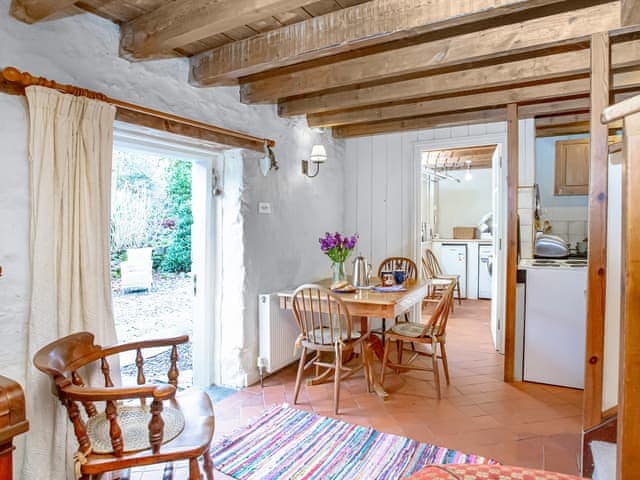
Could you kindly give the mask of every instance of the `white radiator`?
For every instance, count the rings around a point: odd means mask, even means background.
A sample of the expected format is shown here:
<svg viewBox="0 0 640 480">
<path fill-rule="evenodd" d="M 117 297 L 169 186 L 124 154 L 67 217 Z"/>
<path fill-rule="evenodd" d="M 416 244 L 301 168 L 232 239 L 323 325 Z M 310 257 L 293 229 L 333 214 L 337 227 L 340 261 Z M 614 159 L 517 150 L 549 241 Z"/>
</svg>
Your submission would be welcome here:
<svg viewBox="0 0 640 480">
<path fill-rule="evenodd" d="M 299 330 L 292 311 L 280 309 L 279 298 L 277 294 L 260 294 L 259 299 L 259 351 L 258 366 L 264 368 L 265 373 L 272 373 L 298 360 L 299 352 L 294 355 L 294 345 L 299 334 Z"/>
</svg>

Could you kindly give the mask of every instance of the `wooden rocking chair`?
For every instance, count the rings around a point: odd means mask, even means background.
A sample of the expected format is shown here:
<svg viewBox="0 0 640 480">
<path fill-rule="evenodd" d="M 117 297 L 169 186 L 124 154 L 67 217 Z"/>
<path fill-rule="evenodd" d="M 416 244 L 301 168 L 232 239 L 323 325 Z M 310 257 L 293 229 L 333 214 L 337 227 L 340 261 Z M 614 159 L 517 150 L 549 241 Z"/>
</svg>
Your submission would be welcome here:
<svg viewBox="0 0 640 480">
<path fill-rule="evenodd" d="M 79 446 L 76 465 L 81 480 L 98 479 L 104 473 L 135 467 L 182 460 L 189 460 L 189 480 L 201 480 L 202 476 L 198 461 L 198 456 L 204 456 L 204 467 L 208 480 L 213 480 L 213 467 L 209 451 L 214 429 L 214 417 L 210 398 L 203 392 L 192 390 L 176 395 L 178 380 L 177 345 L 188 342 L 187 336 L 168 339 L 133 342 L 104 348 L 95 344 L 93 333 L 81 332 L 60 339 L 42 348 L 34 357 L 34 363 L 37 368 L 51 377 L 54 392 L 68 412 Z M 123 408 L 121 401 L 139 399 L 139 408 L 151 414 L 148 426 L 148 448 L 127 451 L 119 410 Z M 171 346 L 171 365 L 168 373 L 169 385 L 145 384 L 142 348 Z M 107 357 L 129 350 L 136 350 L 137 387 L 114 387 Z M 93 446 L 98 441 L 92 437 L 87 427 L 97 419 L 109 424 L 110 453 L 96 453 Z M 179 434 L 165 443 L 163 439 L 165 423 L 163 419 L 163 408 L 184 416 L 184 427 Z M 104 380 L 104 387 L 87 387 L 78 370 L 91 364 L 101 369 Z M 87 415 L 87 422 L 81 415 L 78 403 L 82 405 Z M 99 413 L 96 402 L 104 402 L 104 413 Z M 152 402 L 147 408 L 147 398 Z"/>
</svg>

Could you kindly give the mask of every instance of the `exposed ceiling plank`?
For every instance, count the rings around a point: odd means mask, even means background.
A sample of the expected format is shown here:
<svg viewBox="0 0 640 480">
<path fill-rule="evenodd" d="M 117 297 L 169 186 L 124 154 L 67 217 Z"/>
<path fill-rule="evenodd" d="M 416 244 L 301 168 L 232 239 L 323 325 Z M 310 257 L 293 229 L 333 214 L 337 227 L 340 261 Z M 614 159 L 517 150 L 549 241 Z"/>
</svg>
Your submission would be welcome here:
<svg viewBox="0 0 640 480">
<path fill-rule="evenodd" d="M 512 84 L 534 82 L 589 73 L 590 66 L 589 50 L 580 50 L 514 61 L 502 64 L 476 68 L 367 87 L 346 90 L 286 100 L 280 103 L 278 108 L 280 116 L 286 116 L 315 113 L 361 107 L 374 104 L 415 99 L 438 95 L 449 95 L 481 88 L 495 88 Z M 612 69 L 640 65 L 640 39 L 612 45 Z"/>
<path fill-rule="evenodd" d="M 565 135 L 581 134 L 590 133 L 590 122 L 578 122 L 576 123 L 546 127 L 536 127 L 536 137 L 549 137 Z M 609 135 L 615 135 L 620 127 L 612 126 L 609 129 Z"/>
<path fill-rule="evenodd" d="M 241 85 L 241 100 L 248 103 L 273 102 L 281 98 L 317 92 L 330 89 L 417 73 L 424 73 L 439 68 L 457 66 L 476 61 L 497 60 L 513 55 L 573 44 L 586 40 L 593 32 L 609 31 L 620 27 L 620 1 L 605 4 L 470 33 L 350 59 L 256 80 Z"/>
<path fill-rule="evenodd" d="M 621 7 L 621 18 L 622 26 L 626 26 L 640 24 L 640 0 L 622 0 Z"/>
<path fill-rule="evenodd" d="M 411 38 L 429 32 L 457 26 L 559 2 L 555 0 L 468 0 L 464 1 L 436 0 L 374 0 L 275 30 L 262 35 L 223 46 L 192 58 L 192 82 L 202 86 L 232 83 L 240 77 L 343 52 L 396 40 Z"/>
<path fill-rule="evenodd" d="M 346 138 L 373 135 L 392 132 L 409 131 L 442 127 L 448 127 L 481 123 L 486 123 L 504 121 L 506 118 L 506 108 L 499 108 L 497 109 L 457 113 L 442 115 L 428 116 L 363 124 L 358 124 L 335 127 L 332 130 L 333 136 L 337 138 Z"/>
<path fill-rule="evenodd" d="M 171 55 L 172 50 L 223 32 L 264 19 L 276 14 L 289 11 L 314 2 L 316 0 L 235 0 L 231 1 L 219 0 L 174 0 L 151 12 L 141 16 L 121 26 L 120 54 L 126 58 L 135 59 L 156 58 Z"/>
<path fill-rule="evenodd" d="M 358 123 L 386 120 L 456 111 L 504 106 L 510 103 L 523 103 L 556 98 L 570 97 L 587 94 L 590 90 L 590 80 L 587 78 L 527 86 L 487 92 L 441 98 L 430 100 L 353 110 L 321 113 L 308 115 L 307 120 L 310 127 L 330 127 Z M 613 88 L 618 90 L 640 87 L 640 71 L 614 73 Z"/>
<path fill-rule="evenodd" d="M 590 121 L 590 115 L 589 111 L 584 113 L 574 114 L 567 114 L 544 117 L 540 117 L 535 119 L 535 124 L 536 128 L 542 128 L 563 125 L 588 122 Z"/>
<path fill-rule="evenodd" d="M 11 15 L 24 22 L 31 24 L 49 17 L 63 10 L 72 6 L 77 0 L 12 0 L 10 10 Z"/>
</svg>

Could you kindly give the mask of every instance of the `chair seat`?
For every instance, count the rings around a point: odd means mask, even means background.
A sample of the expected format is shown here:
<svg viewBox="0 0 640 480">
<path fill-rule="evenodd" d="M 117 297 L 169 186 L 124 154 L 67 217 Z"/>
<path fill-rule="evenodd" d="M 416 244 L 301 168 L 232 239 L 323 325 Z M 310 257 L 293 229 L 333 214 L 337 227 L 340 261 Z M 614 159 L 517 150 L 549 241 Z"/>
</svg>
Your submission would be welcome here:
<svg viewBox="0 0 640 480">
<path fill-rule="evenodd" d="M 333 336 L 329 327 L 324 327 L 313 330 L 309 335 L 309 339 L 315 339 L 316 343 L 319 343 L 317 339 L 322 338 L 322 344 L 332 344 L 333 338 L 337 338 L 340 334 L 339 329 L 335 328 L 333 330 Z M 351 332 L 351 340 L 355 340 L 359 339 L 361 335 L 359 331 L 355 330 Z M 341 340 L 345 341 L 349 339 L 348 332 L 344 331 L 342 333 Z"/>
<path fill-rule="evenodd" d="M 395 325 L 387 331 L 387 334 L 394 333 L 401 336 L 408 337 L 416 338 L 421 337 L 430 337 L 429 332 L 423 334 L 425 326 L 424 324 L 411 322 L 403 322 Z"/>
<path fill-rule="evenodd" d="M 170 406 L 179 410 L 183 413 L 185 420 L 185 428 L 178 436 L 160 447 L 159 453 L 154 454 L 151 449 L 127 453 L 117 458 L 112 455 L 97 454 L 93 453 L 87 456 L 87 463 L 82 466 L 82 474 L 91 475 L 113 470 L 115 461 L 120 465 L 114 468 L 126 468 L 130 466 L 140 466 L 172 461 L 185 458 L 204 454 L 207 450 L 214 433 L 214 423 L 213 408 L 209 396 L 204 392 L 197 390 L 189 390 L 177 395 L 175 400 L 165 402 L 165 406 Z"/>
</svg>

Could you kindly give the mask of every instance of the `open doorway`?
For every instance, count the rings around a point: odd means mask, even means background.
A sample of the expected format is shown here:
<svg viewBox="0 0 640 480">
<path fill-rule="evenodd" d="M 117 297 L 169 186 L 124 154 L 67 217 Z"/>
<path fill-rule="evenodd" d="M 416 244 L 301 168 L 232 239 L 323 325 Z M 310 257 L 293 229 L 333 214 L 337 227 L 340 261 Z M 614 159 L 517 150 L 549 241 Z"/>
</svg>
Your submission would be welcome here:
<svg viewBox="0 0 640 480">
<path fill-rule="evenodd" d="M 421 180 L 420 184 L 421 198 L 420 206 L 419 251 L 424 256 L 428 249 L 438 261 L 443 274 L 458 276 L 462 304 L 473 305 L 474 312 L 485 312 L 480 317 L 486 322 L 486 333 L 490 332 L 494 350 L 504 354 L 504 297 L 506 274 L 505 226 L 506 214 L 506 176 L 503 171 L 501 158 L 504 146 L 503 135 L 488 135 L 430 142 L 418 145 L 416 152 L 420 166 Z M 460 304 L 456 290 L 456 307 Z"/>
<path fill-rule="evenodd" d="M 115 131 L 112 176 L 111 262 L 114 317 L 119 342 L 188 335 L 191 341 L 178 347 L 179 386 L 187 388 L 195 384 L 204 388 L 212 384 L 213 336 L 211 332 L 216 290 L 214 256 L 216 242 L 215 215 L 212 184 L 212 175 L 215 151 L 188 144 L 181 137 L 176 139 L 124 124 L 118 124 Z M 144 373 L 147 381 L 166 382 L 171 359 L 169 347 L 144 350 Z M 120 360 L 123 383 L 137 383 L 136 351 L 128 356 L 121 356 Z"/>
</svg>

